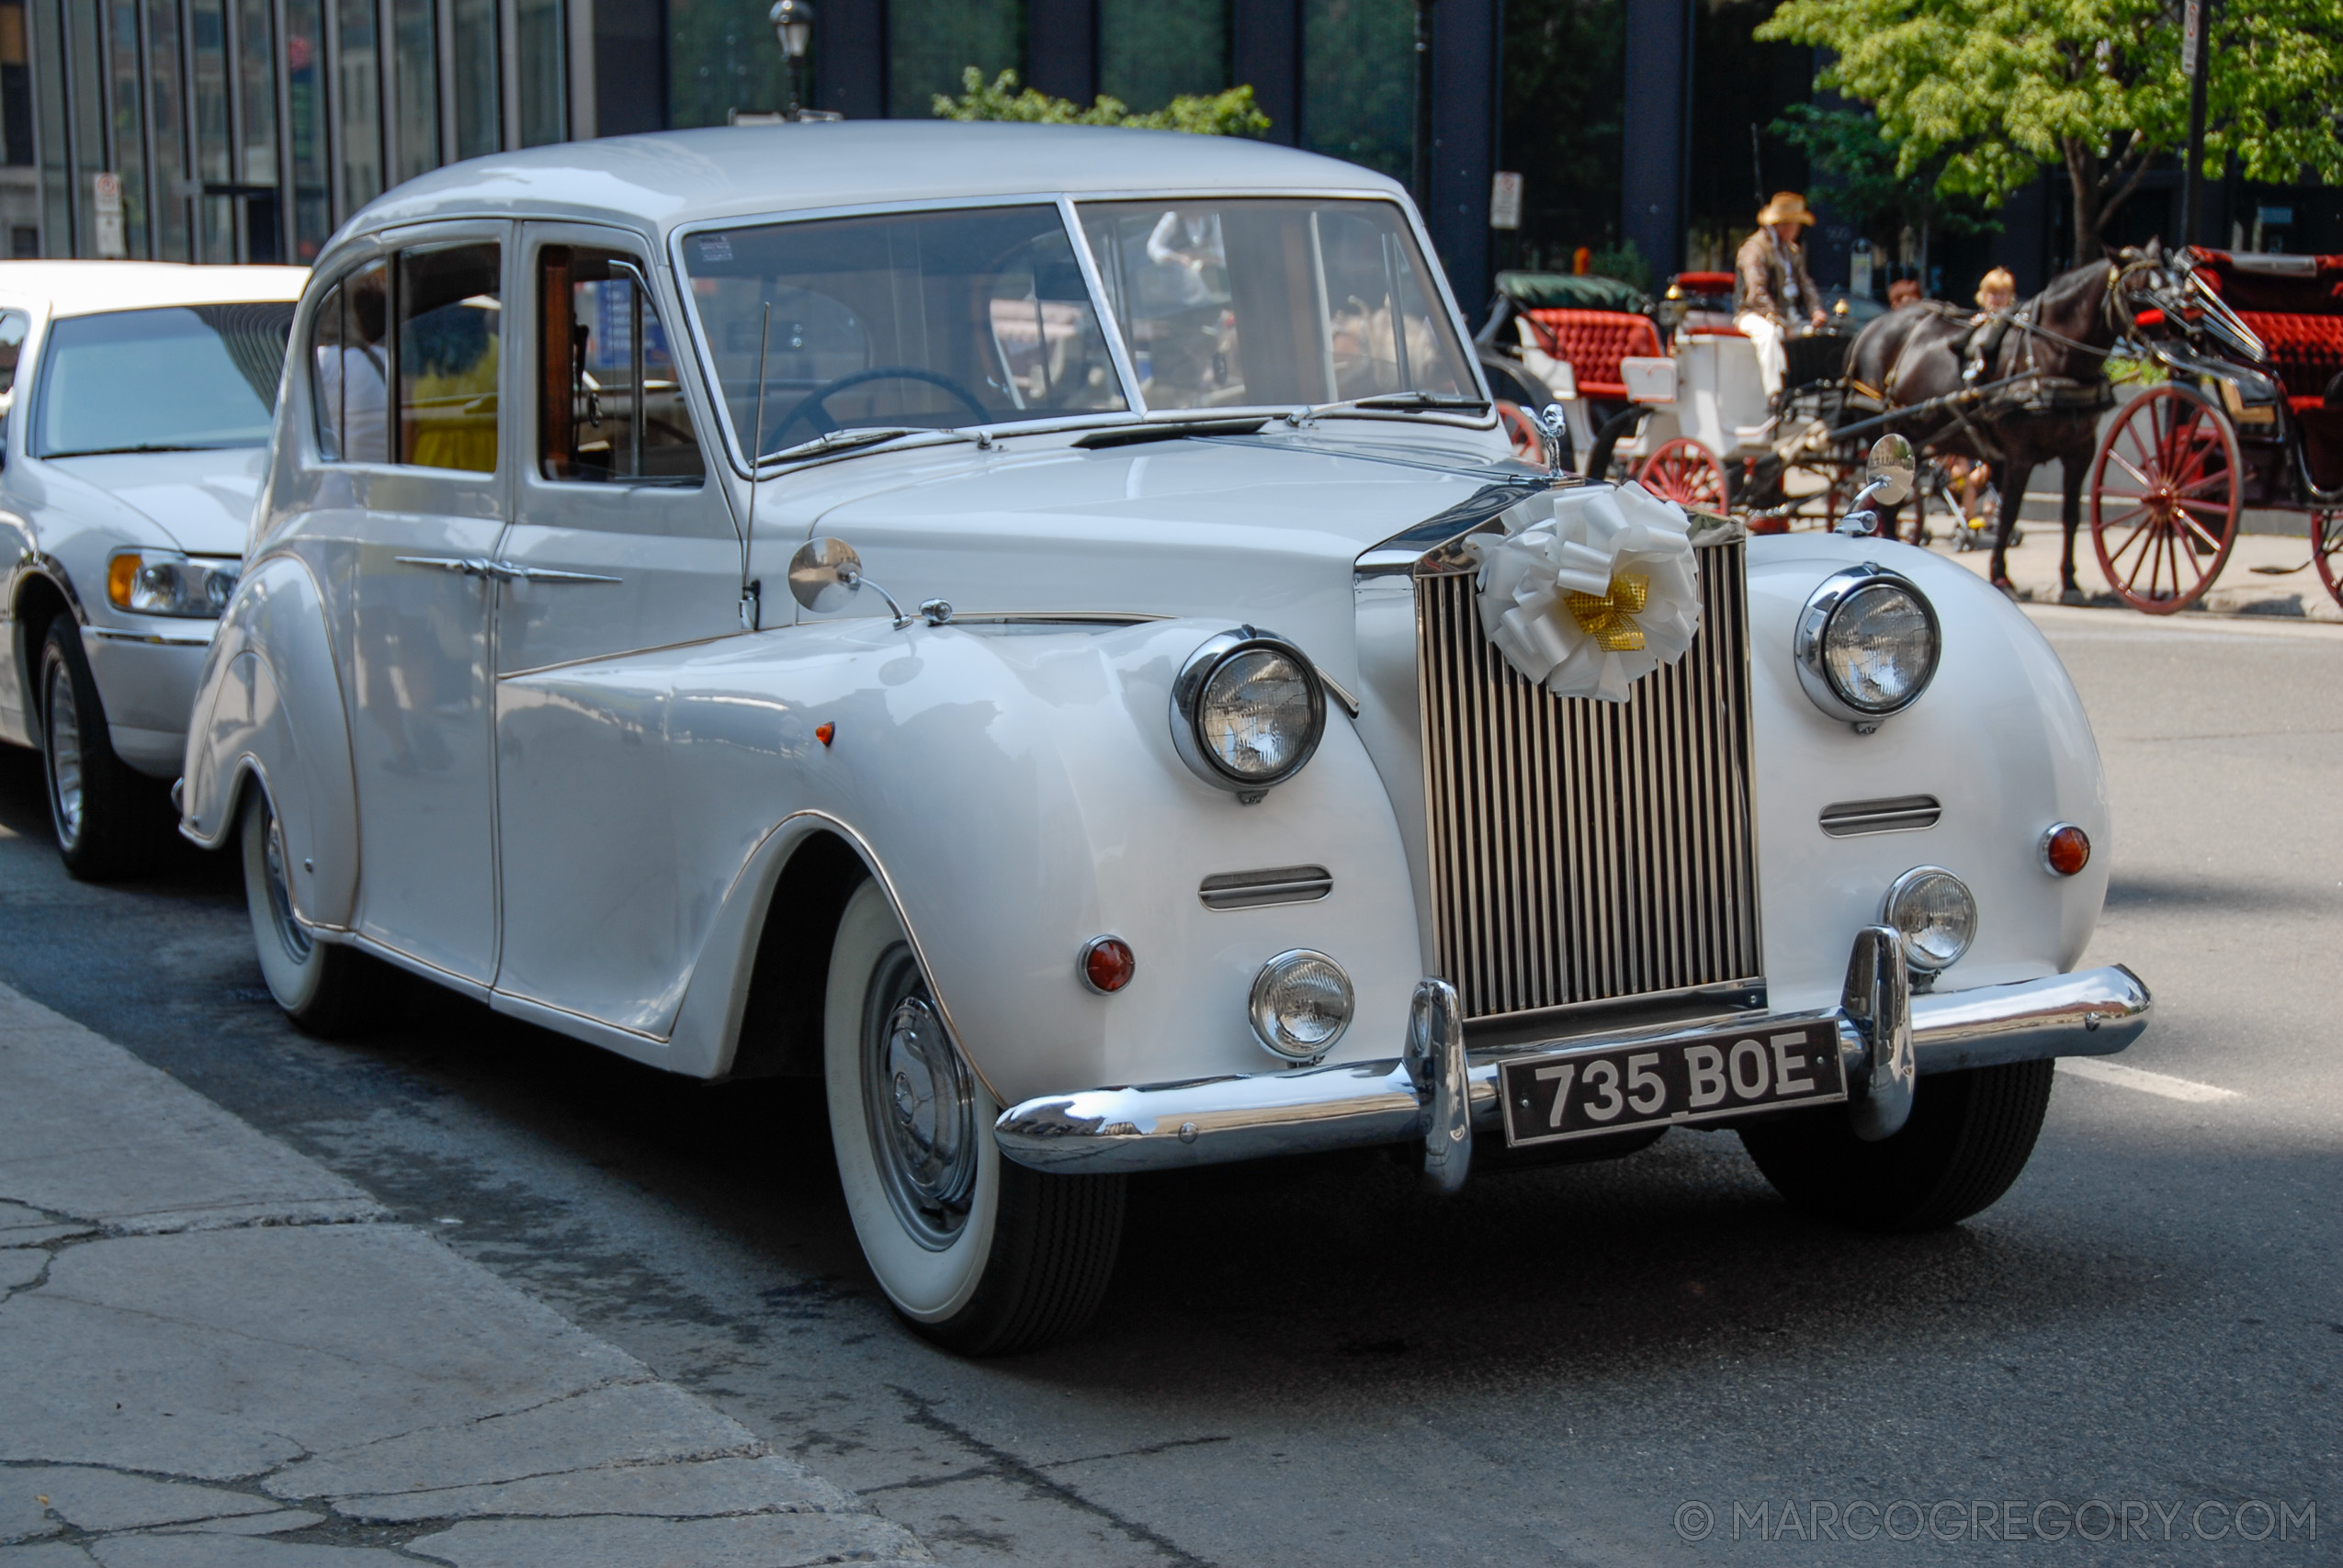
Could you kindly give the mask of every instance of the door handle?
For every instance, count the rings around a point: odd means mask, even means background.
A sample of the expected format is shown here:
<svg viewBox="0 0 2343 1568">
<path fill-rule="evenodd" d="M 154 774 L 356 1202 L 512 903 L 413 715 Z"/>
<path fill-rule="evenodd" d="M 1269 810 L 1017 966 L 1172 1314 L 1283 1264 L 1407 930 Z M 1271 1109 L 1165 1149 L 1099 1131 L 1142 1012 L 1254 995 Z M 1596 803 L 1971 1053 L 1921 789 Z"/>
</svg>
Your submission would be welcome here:
<svg viewBox="0 0 2343 1568">
<path fill-rule="evenodd" d="M 484 577 L 492 575 L 492 563 L 478 558 L 453 558 L 421 556 L 398 556 L 393 559 L 400 563 L 438 568 L 444 570 L 466 575 Z"/>
<path fill-rule="evenodd" d="M 501 580 L 551 582 L 622 582 L 618 577 L 525 566 L 504 561 L 490 561 L 481 563 L 487 574 Z"/>
</svg>

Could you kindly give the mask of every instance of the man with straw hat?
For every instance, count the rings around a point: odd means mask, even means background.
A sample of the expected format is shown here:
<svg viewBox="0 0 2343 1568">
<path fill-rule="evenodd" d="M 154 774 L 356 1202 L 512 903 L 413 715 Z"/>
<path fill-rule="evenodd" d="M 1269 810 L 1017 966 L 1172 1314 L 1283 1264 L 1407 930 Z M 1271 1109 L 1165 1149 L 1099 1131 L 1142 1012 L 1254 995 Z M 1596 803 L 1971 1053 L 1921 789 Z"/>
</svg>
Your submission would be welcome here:
<svg viewBox="0 0 2343 1568">
<path fill-rule="evenodd" d="M 1736 326 L 1756 344 L 1762 386 L 1769 399 L 1780 391 L 1786 365 L 1782 341 L 1794 322 L 1806 321 L 1817 332 L 1827 324 L 1821 297 L 1811 276 L 1797 236 L 1801 228 L 1816 222 L 1799 192 L 1778 192 L 1758 215 L 1760 229 L 1741 247 L 1737 257 Z"/>
</svg>

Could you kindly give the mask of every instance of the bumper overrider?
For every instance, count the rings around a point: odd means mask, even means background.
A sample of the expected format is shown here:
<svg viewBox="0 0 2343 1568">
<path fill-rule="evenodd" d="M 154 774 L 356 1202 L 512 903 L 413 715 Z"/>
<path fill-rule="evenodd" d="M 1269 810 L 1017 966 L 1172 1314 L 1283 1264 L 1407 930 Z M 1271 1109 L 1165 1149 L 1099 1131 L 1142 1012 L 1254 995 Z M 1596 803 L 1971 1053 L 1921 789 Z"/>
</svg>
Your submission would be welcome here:
<svg viewBox="0 0 2343 1568">
<path fill-rule="evenodd" d="M 1424 979 L 1416 989 L 1401 1055 L 1394 1059 L 1036 1097 L 1003 1111 L 995 1126 L 1000 1151 L 1023 1166 L 1069 1173 L 1132 1172 L 1383 1145 L 1420 1144 L 1424 1171 L 1434 1187 L 1454 1191 L 1467 1178 L 1475 1134 L 1501 1134 L 1500 1061 L 1529 1055 L 1552 1064 L 1625 1046 L 1828 1021 L 1834 1024 L 1847 1089 L 1845 1109 L 1859 1137 L 1885 1139 L 1902 1126 L 1926 1075 L 2063 1055 L 2109 1055 L 2125 1049 L 2147 1026 L 2152 1001 L 2145 983 L 2121 965 L 1970 990 L 1912 994 L 1899 932 L 1883 925 L 1858 933 L 1840 1006 L 1818 1011 L 1756 1014 L 1482 1052 L 1467 1051 L 1455 991 L 1442 979 Z"/>
</svg>

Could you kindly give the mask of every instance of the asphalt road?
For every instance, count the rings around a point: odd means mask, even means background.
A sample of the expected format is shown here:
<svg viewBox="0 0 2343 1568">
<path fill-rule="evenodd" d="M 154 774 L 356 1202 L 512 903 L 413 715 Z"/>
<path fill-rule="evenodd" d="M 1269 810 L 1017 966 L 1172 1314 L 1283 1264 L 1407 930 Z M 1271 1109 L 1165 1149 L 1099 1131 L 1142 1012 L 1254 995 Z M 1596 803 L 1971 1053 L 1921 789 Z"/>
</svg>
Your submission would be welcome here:
<svg viewBox="0 0 2343 1568">
<path fill-rule="evenodd" d="M 1779 1203 L 1730 1135 L 1678 1132 L 1626 1161 L 1481 1177 L 1458 1200 L 1432 1201 L 1380 1156 L 1202 1173 L 1140 1183 L 1115 1288 L 1098 1326 L 1058 1351 L 979 1365 L 937 1355 L 897 1327 L 858 1260 L 811 1086 L 684 1084 L 420 988 L 367 1044 L 325 1046 L 289 1032 L 262 990 L 232 865 L 187 852 L 153 881 L 104 889 L 70 883 L 54 861 L 30 755 L 0 751 L 0 979 L 87 1024 L 326 1164 L 918 1531 L 945 1562 L 1106 1565 L 1997 1561 L 2298 1562 L 2343 1559 L 2343 1071 L 2328 998 L 2343 884 L 2343 637 L 2333 629 L 2048 611 L 2037 615 L 2081 684 L 2112 777 L 2114 886 L 2090 961 L 2131 963 L 2157 991 L 2159 1021 L 2122 1061 L 2162 1077 L 2063 1073 L 2033 1163 L 2001 1204 L 1954 1232 L 1881 1240 L 1808 1224 Z"/>
</svg>

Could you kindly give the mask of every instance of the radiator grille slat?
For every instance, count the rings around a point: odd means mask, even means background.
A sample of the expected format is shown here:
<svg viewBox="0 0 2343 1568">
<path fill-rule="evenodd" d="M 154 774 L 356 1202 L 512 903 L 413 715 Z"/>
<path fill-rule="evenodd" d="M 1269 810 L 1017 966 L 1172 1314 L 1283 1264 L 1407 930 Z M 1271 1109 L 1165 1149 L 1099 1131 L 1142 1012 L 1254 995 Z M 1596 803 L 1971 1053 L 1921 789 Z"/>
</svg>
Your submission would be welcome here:
<svg viewBox="0 0 2343 1568">
<path fill-rule="evenodd" d="M 1467 1019 L 1483 1019 L 1667 991 L 1753 981 L 1761 976 L 1750 777 L 1751 748 L 1742 545 L 1737 542 L 1700 550 L 1703 628 L 1684 659 L 1638 682 L 1626 705 L 1556 698 L 1516 674 L 1481 633 L 1470 575 L 1430 577 L 1418 581 L 1419 660 L 1435 926 L 1443 973 L 1457 987 Z"/>
</svg>

